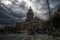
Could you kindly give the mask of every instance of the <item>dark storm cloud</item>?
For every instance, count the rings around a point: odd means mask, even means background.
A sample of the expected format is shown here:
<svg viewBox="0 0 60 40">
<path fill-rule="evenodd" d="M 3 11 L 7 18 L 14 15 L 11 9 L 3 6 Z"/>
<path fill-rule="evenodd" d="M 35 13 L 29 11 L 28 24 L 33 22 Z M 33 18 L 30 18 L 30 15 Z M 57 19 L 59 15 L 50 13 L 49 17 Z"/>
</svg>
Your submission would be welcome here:
<svg viewBox="0 0 60 40">
<path fill-rule="evenodd" d="M 0 24 L 6 24 L 4 23 L 8 24 L 12 24 L 11 20 L 12 22 L 12 20 L 8 18 L 0 18 Z"/>
<path fill-rule="evenodd" d="M 14 17 L 15 22 L 21 22 L 25 21 L 26 17 L 26 13 L 30 6 L 31 6 L 34 12 L 35 16 L 36 16 L 42 19 L 47 20 L 49 18 L 48 9 L 47 3 L 46 0 L 22 0 L 24 1 L 20 0 L 12 0 L 8 1 L 7 0 L 7 4 L 6 2 L 4 3 L 4 2 L 2 3 L 5 4 L 5 6 L 12 10 L 14 13 L 12 14 L 13 13 L 8 13 L 0 14 L 3 16 L 0 16 L 1 17 L 6 17 L 6 19 L 5 20 L 8 20 L 7 19 L 8 16 L 10 20 L 11 18 L 11 20 L 6 21 L 4 21 L 9 23 L 8 21 L 10 21 L 11 24 L 12 21 Z M 60 0 L 49 0 L 50 6 L 50 7 L 52 10 L 53 11 L 57 10 L 57 8 L 58 8 L 60 4 Z M 2 19 L 0 20 L 4 20 L 5 19 Z M 5 22 L 3 21 L 0 22 Z M 5 1 L 3 0 L 1 0 L 3 1 Z M 9 2 L 9 4 L 8 3 Z"/>
<path fill-rule="evenodd" d="M 12 24 L 13 20 L 16 22 L 18 21 L 22 22 L 20 21 L 24 21 L 23 17 L 24 19 L 24 16 L 21 16 L 24 14 L 22 12 L 22 15 L 21 14 L 17 14 L 15 13 L 9 12 L 9 10 L 3 6 L 0 5 L 0 24 Z M 20 13 L 21 13 L 21 12 L 20 11 Z M 19 20 L 20 19 L 22 20 Z"/>
<path fill-rule="evenodd" d="M 2 10 L 2 13 L 0 10 L 0 18 L 11 18 L 9 16 L 5 14 L 5 11 L 4 14 Z"/>
<path fill-rule="evenodd" d="M 8 13 L 2 10 L 0 10 L 0 24 L 10 24 L 12 20 L 11 18 L 12 17 L 7 14 L 5 13 Z"/>
<path fill-rule="evenodd" d="M 46 20 L 46 17 L 48 19 L 49 18 L 48 9 L 47 0 L 37 0 L 32 3 L 35 4 L 33 8 L 35 7 L 34 11 L 35 10 L 36 10 L 35 14 L 36 12 L 35 16 L 36 14 L 37 16 L 40 15 L 40 18 Z M 57 9 L 60 5 L 60 0 L 49 0 L 50 8 L 51 9 L 53 10 L 51 11 L 56 11 Z M 39 14 L 37 14 L 38 12 L 36 11 L 39 11 Z"/>
</svg>

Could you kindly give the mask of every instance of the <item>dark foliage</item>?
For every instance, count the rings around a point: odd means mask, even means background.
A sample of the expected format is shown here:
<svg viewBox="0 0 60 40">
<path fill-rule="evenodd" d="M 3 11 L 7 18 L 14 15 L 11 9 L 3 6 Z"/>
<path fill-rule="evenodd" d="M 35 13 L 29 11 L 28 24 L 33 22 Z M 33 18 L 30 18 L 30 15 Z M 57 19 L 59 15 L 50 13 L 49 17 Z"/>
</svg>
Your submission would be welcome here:
<svg viewBox="0 0 60 40">
<path fill-rule="evenodd" d="M 52 18 L 53 26 L 56 28 L 60 28 L 60 7 Z"/>
</svg>

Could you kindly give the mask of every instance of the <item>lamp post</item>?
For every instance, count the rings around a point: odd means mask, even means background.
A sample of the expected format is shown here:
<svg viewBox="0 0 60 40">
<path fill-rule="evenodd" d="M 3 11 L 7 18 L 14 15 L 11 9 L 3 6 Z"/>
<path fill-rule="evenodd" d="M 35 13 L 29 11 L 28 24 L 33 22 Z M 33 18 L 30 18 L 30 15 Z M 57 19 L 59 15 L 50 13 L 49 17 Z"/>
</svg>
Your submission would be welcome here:
<svg viewBox="0 0 60 40">
<path fill-rule="evenodd" d="M 53 34 L 53 39 L 56 37 L 54 36 L 55 34 L 54 35 L 55 31 L 53 25 L 52 20 L 50 20 L 50 26 L 51 24 L 51 28 L 49 28 L 48 26 L 48 32 L 51 31 L 52 28 L 52 31 L 54 31 Z M 50 5 L 49 4 L 49 0 L 47 0 L 48 9 L 49 17 L 51 19 L 52 18 L 51 13 Z M 49 34 L 48 33 L 48 35 L 49 35 Z"/>
</svg>

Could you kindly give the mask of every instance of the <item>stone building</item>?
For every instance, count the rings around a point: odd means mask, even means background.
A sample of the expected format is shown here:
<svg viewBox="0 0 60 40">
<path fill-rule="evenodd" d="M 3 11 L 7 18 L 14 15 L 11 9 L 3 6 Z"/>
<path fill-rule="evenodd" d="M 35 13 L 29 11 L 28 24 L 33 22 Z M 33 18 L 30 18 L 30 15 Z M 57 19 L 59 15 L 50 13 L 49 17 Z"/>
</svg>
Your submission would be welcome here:
<svg viewBox="0 0 60 40">
<path fill-rule="evenodd" d="M 16 23 L 16 29 L 19 30 L 27 30 L 35 28 L 42 28 L 43 26 L 43 20 L 42 20 L 37 17 L 34 18 L 34 14 L 32 8 L 31 10 L 31 6 L 27 13 L 27 18 L 25 22 L 20 23 Z"/>
</svg>

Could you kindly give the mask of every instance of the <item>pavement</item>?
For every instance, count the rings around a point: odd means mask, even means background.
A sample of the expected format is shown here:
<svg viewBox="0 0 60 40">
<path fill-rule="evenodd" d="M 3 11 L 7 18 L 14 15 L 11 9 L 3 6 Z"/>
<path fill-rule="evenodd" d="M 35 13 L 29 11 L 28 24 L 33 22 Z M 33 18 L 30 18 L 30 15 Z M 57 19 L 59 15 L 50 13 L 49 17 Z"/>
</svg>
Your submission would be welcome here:
<svg viewBox="0 0 60 40">
<path fill-rule="evenodd" d="M 27 33 L 18 34 L 16 33 L 11 33 L 13 34 L 9 33 L 10 34 L 0 34 L 0 40 L 56 40 L 60 40 L 57 36 L 55 39 L 52 38 L 54 37 L 46 34 L 34 35 L 27 35 Z"/>
</svg>

